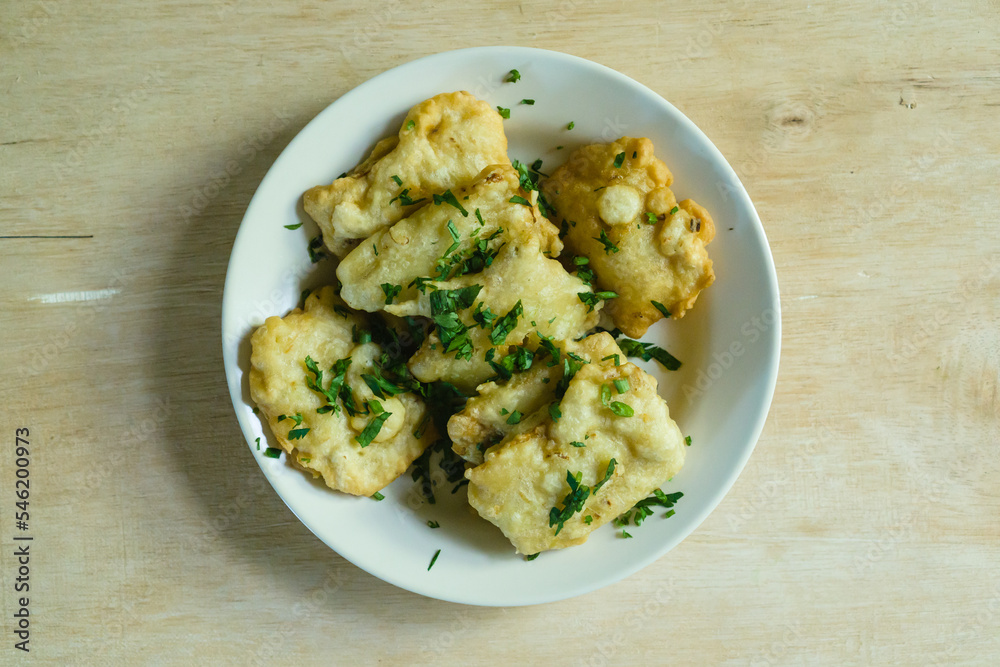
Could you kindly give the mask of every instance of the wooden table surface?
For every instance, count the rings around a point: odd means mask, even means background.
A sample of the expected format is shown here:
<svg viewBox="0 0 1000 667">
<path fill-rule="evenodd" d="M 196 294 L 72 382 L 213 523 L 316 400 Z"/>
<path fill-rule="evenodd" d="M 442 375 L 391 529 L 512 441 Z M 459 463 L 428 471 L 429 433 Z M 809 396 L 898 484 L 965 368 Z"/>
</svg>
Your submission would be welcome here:
<svg viewBox="0 0 1000 667">
<path fill-rule="evenodd" d="M 1000 40 L 997 2 L 967 2 L 945 8 L 922 2 L 750 3 L 581 2 L 474 3 L 73 2 L 6 0 L 0 10 L 0 421 L 0 574 L 4 617 L 0 661 L 58 664 L 998 664 L 1000 660 L 1000 231 Z M 781 369 L 773 405 L 757 450 L 729 495 L 697 531 L 661 560 L 620 583 L 576 599 L 529 608 L 474 608 L 427 599 L 383 583 L 340 558 L 311 534 L 271 491 L 243 441 L 225 387 L 220 345 L 220 298 L 230 249 L 247 203 L 273 159 L 308 120 L 341 95 L 384 70 L 436 51 L 490 43 L 544 47 L 592 59 L 637 79 L 673 102 L 707 133 L 740 174 L 765 224 L 780 278 L 784 331 Z M 30 429 L 30 655 L 15 650 L 16 594 L 15 428 Z"/>
</svg>

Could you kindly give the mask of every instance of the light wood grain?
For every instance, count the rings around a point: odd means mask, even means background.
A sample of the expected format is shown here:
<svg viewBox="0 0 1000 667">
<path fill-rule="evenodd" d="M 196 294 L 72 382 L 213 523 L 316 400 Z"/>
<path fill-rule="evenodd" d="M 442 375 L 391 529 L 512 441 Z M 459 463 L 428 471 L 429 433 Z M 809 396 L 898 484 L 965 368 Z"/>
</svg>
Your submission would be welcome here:
<svg viewBox="0 0 1000 667">
<path fill-rule="evenodd" d="M 436 3 L 54 3 L 3 3 L 0 52 L 0 235 L 93 235 L 78 239 L 0 239 L 0 397 L 5 454 L 0 457 L 3 629 L 0 664 L 24 657 L 13 649 L 13 431 L 23 425 L 32 431 L 32 660 L 48 664 L 832 664 L 996 664 L 1000 659 L 1000 201 L 1000 47 L 997 3 L 777 3 L 543 2 L 499 5 L 448 0 Z M 435 51 L 484 44 L 518 44 L 566 51 L 613 67 L 663 94 L 702 127 L 739 172 L 764 221 L 780 276 L 784 333 L 781 371 L 771 414 L 757 450 L 729 496 L 697 531 L 670 554 L 623 582 L 577 599 L 531 608 L 468 608 L 422 598 L 376 580 L 331 552 L 297 521 L 267 485 L 242 441 L 226 393 L 219 342 L 221 291 L 231 244 L 248 201 L 272 160 L 306 122 L 337 97 L 379 72 Z"/>
</svg>

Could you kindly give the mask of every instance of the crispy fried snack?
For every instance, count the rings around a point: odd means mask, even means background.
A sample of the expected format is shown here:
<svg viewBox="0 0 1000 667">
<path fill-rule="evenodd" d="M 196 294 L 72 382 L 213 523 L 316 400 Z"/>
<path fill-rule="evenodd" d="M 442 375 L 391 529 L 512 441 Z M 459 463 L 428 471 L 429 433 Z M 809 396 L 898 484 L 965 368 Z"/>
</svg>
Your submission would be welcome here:
<svg viewBox="0 0 1000 667">
<path fill-rule="evenodd" d="M 515 411 L 523 415 L 531 415 L 557 401 L 563 378 L 566 372 L 579 367 L 581 363 L 593 363 L 618 354 L 621 361 L 626 358 L 610 335 L 590 335 L 579 342 L 568 341 L 555 344 L 555 353 L 538 350 L 533 358 L 531 367 L 522 372 L 514 374 L 506 381 L 490 381 L 476 387 L 477 394 L 469 399 L 462 410 L 451 417 L 446 427 L 455 452 L 465 460 L 478 465 L 484 462 L 484 452 L 512 433 L 524 431 L 527 420 L 513 423 L 509 415 Z"/>
<path fill-rule="evenodd" d="M 250 393 L 291 462 L 323 478 L 328 487 L 355 495 L 371 495 L 401 475 L 436 437 L 433 427 L 425 428 L 419 439 L 413 435 L 427 412 L 423 400 L 409 392 L 378 400 L 388 418 L 373 413 L 365 405 L 375 397 L 361 374 L 371 374 L 382 349 L 374 343 L 355 344 L 352 340 L 352 326 L 365 327 L 364 317 L 346 311 L 331 286 L 309 296 L 304 311 L 295 309 L 283 318 L 271 317 L 252 335 L 251 367 L 249 377 Z M 316 373 L 307 366 L 307 356 L 323 374 L 317 383 Z M 339 394 L 332 385 L 339 382 L 351 390 Z M 332 403 L 317 387 L 335 395 Z M 372 442 L 364 447 L 359 443 L 367 434 Z M 374 420 L 383 422 L 372 437 Z"/>
<path fill-rule="evenodd" d="M 343 286 L 341 296 L 351 307 L 371 312 L 383 310 L 398 316 L 413 315 L 431 316 L 430 295 L 435 289 L 450 289 L 468 284 L 463 275 L 482 272 L 503 245 L 521 243 L 536 236 L 542 252 L 556 257 L 562 248 L 557 229 L 540 213 L 537 207 L 510 203 L 511 197 L 529 195 L 519 187 L 519 174 L 508 163 L 487 166 L 468 187 L 454 190 L 451 204 L 442 200 L 419 209 L 410 216 L 379 232 L 349 253 L 337 267 L 337 275 Z M 400 290 L 390 301 L 382 285 L 399 286 Z"/>
<path fill-rule="evenodd" d="M 474 179 L 486 165 L 507 162 L 507 143 L 499 113 L 488 104 L 463 91 L 438 95 L 413 107 L 404 120 L 397 137 L 390 137 L 378 142 L 370 156 L 347 174 L 327 186 L 317 186 L 307 191 L 303 198 L 304 209 L 320 226 L 326 246 L 338 257 L 343 257 L 362 240 L 410 214 L 430 199 L 431 195 L 465 185 Z"/>
<path fill-rule="evenodd" d="M 684 440 L 663 399 L 657 393 L 657 380 L 621 356 L 617 367 L 612 359 L 585 364 L 573 377 L 560 403 L 561 418 L 554 421 L 545 408 L 526 418 L 524 426 L 485 452 L 485 463 L 467 470 L 469 502 L 481 516 L 499 527 L 520 553 L 528 554 L 582 544 L 592 531 L 626 511 L 682 468 L 685 454 Z M 601 347 L 617 347 L 609 335 L 601 332 Z M 573 477 L 579 488 L 586 487 L 586 493 L 575 493 L 566 475 Z M 625 390 L 620 394 L 614 384 L 617 379 Z M 553 514 L 562 516 L 553 524 Z"/>
<path fill-rule="evenodd" d="M 590 294 L 593 289 L 576 276 L 567 273 L 559 261 L 546 257 L 541 250 L 537 235 L 524 238 L 511 237 L 500 250 L 492 264 L 481 273 L 462 276 L 447 286 L 449 290 L 481 286 L 472 305 L 453 311 L 433 312 L 435 327 L 408 363 L 410 372 L 422 382 L 445 380 L 468 392 L 495 374 L 490 363 L 517 351 L 509 346 L 522 346 L 532 351 L 539 347 L 544 336 L 551 341 L 564 342 L 579 337 L 598 324 L 600 302 L 592 310 L 580 300 L 580 294 Z M 429 299 L 437 298 L 429 292 Z"/>
<path fill-rule="evenodd" d="M 693 305 L 699 293 L 714 281 L 714 272 L 705 247 L 714 237 L 714 223 L 707 211 L 690 199 L 678 203 L 669 187 L 673 179 L 666 165 L 654 156 L 650 139 L 624 137 L 612 143 L 588 145 L 579 149 L 542 184 L 543 192 L 567 226 L 564 242 L 569 253 L 586 256 L 595 272 L 598 289 L 617 292 L 618 296 L 607 303 L 606 310 L 617 327 L 633 338 L 642 336 L 649 326 L 664 316 L 652 302 L 661 303 L 673 317 L 679 318 Z"/>
</svg>

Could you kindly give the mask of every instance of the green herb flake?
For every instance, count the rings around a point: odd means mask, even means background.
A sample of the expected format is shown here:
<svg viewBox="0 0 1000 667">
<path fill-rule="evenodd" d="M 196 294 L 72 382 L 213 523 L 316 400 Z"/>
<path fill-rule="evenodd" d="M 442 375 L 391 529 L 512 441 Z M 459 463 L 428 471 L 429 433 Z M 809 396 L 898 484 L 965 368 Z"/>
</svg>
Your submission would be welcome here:
<svg viewBox="0 0 1000 667">
<path fill-rule="evenodd" d="M 370 497 L 376 501 L 380 501 L 384 500 L 385 496 L 379 492 L 376 492 Z"/>
<path fill-rule="evenodd" d="M 449 204 L 460 211 L 465 218 L 469 215 L 468 211 L 464 208 L 450 189 L 439 195 L 433 195 L 433 203 L 437 205 L 444 203 Z"/>
<path fill-rule="evenodd" d="M 522 303 L 519 299 L 513 308 L 505 315 L 496 321 L 490 334 L 490 338 L 493 345 L 500 345 L 505 341 L 507 336 L 515 329 L 518 318 L 523 315 L 523 310 Z"/>
<path fill-rule="evenodd" d="M 612 354 L 605 357 L 600 360 L 605 361 L 610 359 L 614 359 L 614 364 L 616 367 L 620 366 L 620 355 L 616 354 Z"/>
<path fill-rule="evenodd" d="M 280 449 L 269 447 L 267 447 L 264 452 L 263 455 L 268 458 L 277 459 L 280 457 L 281 451 Z"/>
<path fill-rule="evenodd" d="M 536 554 L 526 555 L 525 560 L 529 562 L 534 560 L 539 557 L 539 553 L 534 553 Z"/>
<path fill-rule="evenodd" d="M 516 425 L 521 421 L 523 414 L 515 409 L 513 412 L 512 411 L 505 422 L 510 425 Z"/>
<path fill-rule="evenodd" d="M 497 105 L 497 109 L 502 118 L 506 119 L 510 119 L 510 109 L 498 106 Z"/>
<path fill-rule="evenodd" d="M 620 251 L 619 247 L 613 243 L 607 235 L 605 230 L 601 229 L 599 237 L 592 237 L 603 244 L 605 253 L 609 255 Z"/>
<path fill-rule="evenodd" d="M 677 359 L 664 350 L 651 343 L 647 343 L 633 340 L 628 338 L 621 338 L 617 341 L 619 346 L 628 356 L 641 358 L 644 362 L 654 359 L 664 366 L 667 370 L 674 371 L 680 368 L 682 363 Z"/>
<path fill-rule="evenodd" d="M 427 569 L 429 571 L 431 570 L 438 558 L 441 552 L 441 549 L 438 549 L 433 556 Z"/>
<path fill-rule="evenodd" d="M 611 458 L 609 462 L 604 476 L 593 488 L 593 492 L 595 495 L 612 476 L 615 470 L 617 462 L 615 458 Z"/>
<path fill-rule="evenodd" d="M 613 383 L 618 394 L 622 394 L 629 391 L 630 387 L 629 383 L 627 379 L 616 379 Z"/>
<path fill-rule="evenodd" d="M 557 421 L 562 417 L 558 404 L 553 403 L 548 406 L 548 411 L 553 421 Z"/>
<path fill-rule="evenodd" d="M 666 318 L 670 318 L 671 314 L 667 308 L 661 303 L 655 300 L 651 300 L 651 304 Z"/>
<path fill-rule="evenodd" d="M 567 130 L 573 130 L 575 126 L 575 122 L 574 121 L 570 121 L 566 127 Z"/>
<path fill-rule="evenodd" d="M 617 293 L 609 291 L 604 291 L 595 293 L 588 292 L 578 293 L 578 297 L 581 302 L 588 306 L 588 312 L 592 312 L 599 301 L 610 299 L 618 297 Z"/>
<path fill-rule="evenodd" d="M 440 527 L 440 523 L 438 521 L 432 520 L 428 520 L 427 522 L 427 526 L 432 529 L 436 529 Z"/>
<path fill-rule="evenodd" d="M 402 181 L 398 175 L 393 175 L 391 178 L 397 185 L 402 186 Z"/>
<path fill-rule="evenodd" d="M 531 206 L 530 201 L 525 198 L 518 195 L 514 195 L 509 199 L 509 203 L 522 204 L 520 205 Z"/>
<path fill-rule="evenodd" d="M 405 129 L 408 130 L 413 130 L 415 127 L 415 121 L 411 119 L 405 124 Z"/>
<path fill-rule="evenodd" d="M 580 483 L 582 476 L 581 471 L 575 475 L 568 471 L 566 478 L 570 490 L 563 500 L 561 509 L 555 506 L 550 509 L 549 518 L 549 527 L 557 527 L 554 534 L 558 535 L 564 526 L 565 522 L 571 518 L 575 513 L 582 511 L 586 501 L 591 492 L 589 487 Z"/>
<path fill-rule="evenodd" d="M 370 420 L 361 433 L 354 438 L 357 443 L 363 448 L 368 446 L 377 436 L 386 420 L 393 415 L 391 412 L 383 412 L 375 416 Z"/>
<path fill-rule="evenodd" d="M 517 69 L 512 69 L 509 73 L 505 80 L 505 82 L 515 83 L 521 79 L 521 75 Z"/>
<path fill-rule="evenodd" d="M 591 525 L 593 521 L 593 516 L 591 515 L 587 515 L 583 517 L 584 524 Z"/>
<path fill-rule="evenodd" d="M 646 224 L 653 225 L 657 223 L 657 218 L 655 214 L 651 212 L 646 212 Z"/>
<path fill-rule="evenodd" d="M 522 99 L 520 104 L 529 105 L 533 105 L 535 104 L 535 100 L 533 99 Z"/>
<path fill-rule="evenodd" d="M 685 442 L 686 446 L 691 446 L 692 442 L 692 440 L 691 436 L 686 436 L 685 438 Z"/>
<path fill-rule="evenodd" d="M 307 427 L 291 429 L 288 434 L 288 440 L 296 440 L 304 438 L 310 431 L 311 429 Z"/>
<path fill-rule="evenodd" d="M 577 441 L 573 441 L 569 443 L 574 447 L 579 448 L 585 447 L 586 446 L 583 442 Z"/>
<path fill-rule="evenodd" d="M 622 153 L 617 154 L 614 160 L 613 164 L 615 168 L 621 168 L 624 162 L 625 158 L 625 152 L 620 152 Z"/>
<path fill-rule="evenodd" d="M 624 529 L 622 529 L 622 537 L 625 538 L 631 538 L 634 537 L 630 534 Z"/>
<path fill-rule="evenodd" d="M 257 437 L 255 441 L 256 443 L 256 447 L 257 451 L 260 451 L 260 437 Z"/>
<path fill-rule="evenodd" d="M 402 289 L 402 285 L 393 285 L 389 283 L 384 283 L 380 285 L 385 297 L 385 305 L 390 305 Z"/>
<path fill-rule="evenodd" d="M 284 228 L 290 230 L 296 230 L 302 227 L 303 223 L 299 221 L 299 223 L 288 225 L 284 225 Z"/>
<path fill-rule="evenodd" d="M 556 147 L 556 150 L 561 150 L 565 147 L 561 145 L 560 145 Z"/>
<path fill-rule="evenodd" d="M 630 417 L 634 416 L 634 409 L 627 404 L 617 401 L 612 401 L 609 406 L 610 410 L 616 415 L 620 417 Z"/>
<path fill-rule="evenodd" d="M 674 215 L 675 214 L 679 211 L 679 207 L 678 206 L 674 206 L 669 212 L 670 215 Z"/>
</svg>

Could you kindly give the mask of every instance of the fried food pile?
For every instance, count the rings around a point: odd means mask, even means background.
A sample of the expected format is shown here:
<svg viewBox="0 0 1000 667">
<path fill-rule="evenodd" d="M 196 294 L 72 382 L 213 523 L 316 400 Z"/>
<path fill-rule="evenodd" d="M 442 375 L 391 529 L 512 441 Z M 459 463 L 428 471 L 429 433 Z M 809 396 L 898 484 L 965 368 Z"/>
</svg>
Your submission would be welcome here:
<svg viewBox="0 0 1000 667">
<path fill-rule="evenodd" d="M 463 91 L 439 95 L 413 107 L 395 136 L 380 141 L 366 160 L 331 184 L 304 193 L 304 208 L 320 227 L 324 244 L 337 260 L 338 285 L 321 288 L 285 317 L 271 317 L 253 334 L 249 391 L 291 463 L 321 478 L 332 489 L 355 495 L 373 495 L 415 464 L 414 478 L 430 486 L 430 456 L 439 457 L 450 481 L 467 484 L 470 507 L 501 529 L 519 552 L 528 555 L 583 543 L 592 531 L 630 511 L 672 477 L 684 464 L 685 442 L 651 376 L 627 357 L 675 361 L 662 349 L 617 335 L 641 336 L 657 319 L 682 316 L 715 277 L 705 247 L 715 234 L 712 217 L 692 200 L 677 202 L 669 187 L 673 178 L 648 139 L 624 137 L 615 142 L 581 147 L 547 178 L 540 166 L 508 161 L 502 119 L 491 106 Z"/>
</svg>

